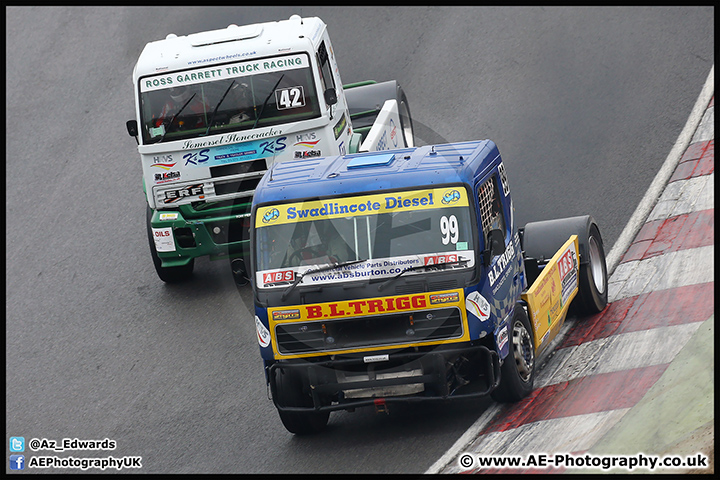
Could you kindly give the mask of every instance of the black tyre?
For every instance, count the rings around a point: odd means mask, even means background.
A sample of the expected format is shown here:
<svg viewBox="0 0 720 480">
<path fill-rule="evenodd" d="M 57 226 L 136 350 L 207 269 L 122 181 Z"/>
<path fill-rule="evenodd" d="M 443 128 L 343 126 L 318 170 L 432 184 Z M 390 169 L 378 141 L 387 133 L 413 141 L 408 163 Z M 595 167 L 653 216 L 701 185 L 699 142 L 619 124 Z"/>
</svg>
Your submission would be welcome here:
<svg viewBox="0 0 720 480">
<path fill-rule="evenodd" d="M 579 290 L 577 302 L 581 312 L 587 314 L 595 314 L 601 312 L 606 306 L 608 302 L 608 285 L 606 261 L 603 244 L 597 226 L 593 224 L 590 229 L 586 250 L 589 258 L 587 262 L 580 265 L 579 274 Z"/>
<path fill-rule="evenodd" d="M 188 280 L 192 276 L 194 265 L 194 259 L 191 259 L 187 265 L 175 267 L 162 267 L 161 260 L 158 255 L 152 233 L 151 222 L 153 211 L 148 205 L 147 210 L 147 219 L 146 224 L 150 250 L 154 266 L 158 276 L 163 282 L 170 283 L 178 283 Z"/>
<path fill-rule="evenodd" d="M 514 313 L 509 333 L 509 351 L 501 368 L 500 384 L 491 394 L 493 399 L 500 402 L 517 402 L 532 393 L 535 376 L 535 352 L 533 335 L 529 320 L 524 308 L 517 303 Z"/>
<path fill-rule="evenodd" d="M 526 258 L 543 259 L 548 260 L 564 244 L 571 235 L 578 235 L 579 257 L 579 292 L 571 304 L 570 309 L 573 315 L 583 316 L 600 312 L 606 307 L 608 300 L 608 285 L 605 255 L 602 239 L 597 224 L 590 215 L 529 223 L 524 227 L 523 242 L 523 248 Z M 535 280 L 532 271 L 528 270 L 529 283 Z"/>
<path fill-rule="evenodd" d="M 306 386 L 302 374 L 287 368 L 275 370 L 275 381 L 277 396 L 277 403 L 282 406 L 291 407 L 309 407 L 313 406 L 312 396 L 304 390 Z M 278 410 L 281 421 L 287 430 L 293 434 L 302 435 L 317 433 L 325 429 L 328 421 L 330 412 L 285 412 Z"/>
<path fill-rule="evenodd" d="M 412 120 L 406 95 L 399 85 L 397 89 L 398 112 L 400 117 L 401 126 L 401 130 L 406 147 L 414 147 L 414 133 Z"/>
</svg>

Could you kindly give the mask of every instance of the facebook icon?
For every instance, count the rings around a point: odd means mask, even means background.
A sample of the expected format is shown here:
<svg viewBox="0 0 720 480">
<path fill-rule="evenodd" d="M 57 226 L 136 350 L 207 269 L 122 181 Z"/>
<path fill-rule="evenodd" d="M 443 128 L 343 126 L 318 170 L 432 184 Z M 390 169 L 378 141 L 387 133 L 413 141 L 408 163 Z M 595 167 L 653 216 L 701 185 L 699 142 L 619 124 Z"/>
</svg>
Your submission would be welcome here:
<svg viewBox="0 0 720 480">
<path fill-rule="evenodd" d="M 23 470 L 24 468 L 24 455 L 11 455 L 9 460 L 10 462 L 10 469 L 13 470 Z"/>
</svg>

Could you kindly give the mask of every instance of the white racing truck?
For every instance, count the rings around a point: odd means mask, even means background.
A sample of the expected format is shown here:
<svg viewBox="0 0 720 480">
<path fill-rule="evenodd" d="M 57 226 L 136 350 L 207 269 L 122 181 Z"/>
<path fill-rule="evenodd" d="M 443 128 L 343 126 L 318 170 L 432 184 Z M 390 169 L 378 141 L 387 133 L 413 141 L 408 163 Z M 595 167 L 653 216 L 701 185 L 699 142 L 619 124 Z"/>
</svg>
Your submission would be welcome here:
<svg viewBox="0 0 720 480">
<path fill-rule="evenodd" d="M 143 169 L 143 187 L 147 201 L 147 232 L 154 266 L 160 279 L 168 283 L 186 280 L 192 275 L 195 257 L 209 255 L 211 259 L 231 258 L 236 281 L 245 279 L 245 257 L 249 248 L 250 208 L 254 191 L 263 174 L 277 162 L 413 146 L 413 128 L 406 96 L 396 81 L 367 81 L 343 86 L 326 26 L 321 19 L 292 16 L 287 20 L 226 28 L 183 36 L 170 34 L 164 39 L 146 44 L 132 73 L 137 117 L 127 122 L 128 133 L 136 139 Z"/>
</svg>

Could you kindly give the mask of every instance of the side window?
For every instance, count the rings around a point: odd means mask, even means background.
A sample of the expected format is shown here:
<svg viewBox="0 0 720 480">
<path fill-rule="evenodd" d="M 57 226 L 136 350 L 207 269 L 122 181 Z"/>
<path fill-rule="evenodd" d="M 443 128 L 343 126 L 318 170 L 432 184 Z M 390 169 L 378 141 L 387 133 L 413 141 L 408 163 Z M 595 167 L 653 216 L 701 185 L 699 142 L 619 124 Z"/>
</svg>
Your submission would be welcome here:
<svg viewBox="0 0 720 480">
<path fill-rule="evenodd" d="M 335 88 L 335 84 L 326 47 L 324 40 L 320 45 L 317 53 L 318 63 L 320 67 L 321 86 L 323 92 L 329 88 Z"/>
<path fill-rule="evenodd" d="M 480 211 L 482 232 L 485 239 L 490 231 L 494 229 L 500 229 L 507 243 L 506 221 L 504 216 L 498 183 L 497 175 L 493 175 L 478 188 L 477 194 Z"/>
</svg>

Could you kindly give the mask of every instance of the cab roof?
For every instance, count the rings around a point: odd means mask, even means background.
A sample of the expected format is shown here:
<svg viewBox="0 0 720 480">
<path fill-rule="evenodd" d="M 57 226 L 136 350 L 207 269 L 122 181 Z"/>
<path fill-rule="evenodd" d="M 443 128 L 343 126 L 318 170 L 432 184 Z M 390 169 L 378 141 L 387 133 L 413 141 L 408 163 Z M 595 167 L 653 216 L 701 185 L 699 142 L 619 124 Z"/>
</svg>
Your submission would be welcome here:
<svg viewBox="0 0 720 480">
<path fill-rule="evenodd" d="M 272 202 L 277 203 L 299 199 L 333 197 L 365 192 L 374 192 L 424 186 L 464 183 L 472 185 L 475 179 L 482 176 L 500 162 L 500 155 L 495 143 L 489 140 L 426 146 L 413 148 L 302 160 L 293 160 L 277 164 L 265 174 L 255 190 L 253 205 Z"/>
<path fill-rule="evenodd" d="M 159 73 L 189 69 L 286 53 L 308 50 L 312 44 L 318 42 L 326 26 L 322 20 L 316 17 L 302 18 L 296 14 L 286 20 L 239 26 L 232 24 L 226 28 L 180 36 L 170 33 L 165 39 L 147 43 L 140 55 L 135 67 L 133 80 L 136 84 L 140 77 Z"/>
</svg>

